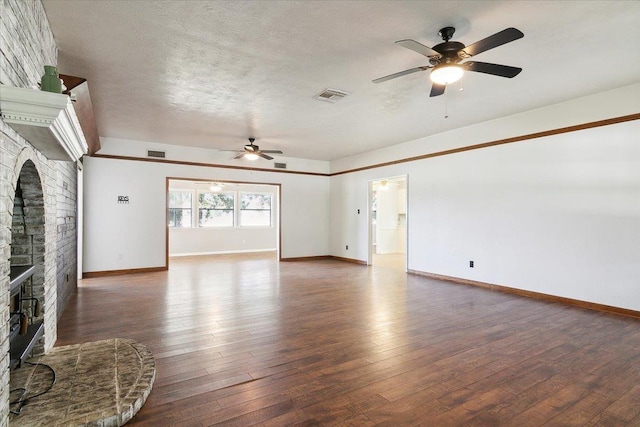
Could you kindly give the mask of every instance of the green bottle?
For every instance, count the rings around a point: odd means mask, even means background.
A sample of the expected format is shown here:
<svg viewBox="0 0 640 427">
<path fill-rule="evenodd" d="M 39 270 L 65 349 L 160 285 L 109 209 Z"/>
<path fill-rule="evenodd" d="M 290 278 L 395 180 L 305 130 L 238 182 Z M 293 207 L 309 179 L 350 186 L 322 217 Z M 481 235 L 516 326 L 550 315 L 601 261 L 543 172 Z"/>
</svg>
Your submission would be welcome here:
<svg viewBox="0 0 640 427">
<path fill-rule="evenodd" d="M 57 69 L 55 66 L 45 65 L 45 73 L 41 79 L 41 90 L 44 91 L 56 93 L 62 93 L 62 83 L 59 77 Z"/>
</svg>

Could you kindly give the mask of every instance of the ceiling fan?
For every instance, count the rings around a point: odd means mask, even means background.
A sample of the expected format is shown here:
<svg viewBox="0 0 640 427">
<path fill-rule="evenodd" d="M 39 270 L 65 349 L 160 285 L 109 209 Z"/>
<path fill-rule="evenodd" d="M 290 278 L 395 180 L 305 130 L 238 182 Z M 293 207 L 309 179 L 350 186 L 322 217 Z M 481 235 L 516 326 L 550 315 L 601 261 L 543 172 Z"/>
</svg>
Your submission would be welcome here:
<svg viewBox="0 0 640 427">
<path fill-rule="evenodd" d="M 236 159 L 244 158 L 250 160 L 255 160 L 261 157 L 268 160 L 272 160 L 274 158 L 265 153 L 276 154 L 283 154 L 283 152 L 279 150 L 260 150 L 259 146 L 254 144 L 256 138 L 250 137 L 248 139 L 250 143 L 245 145 L 244 146 L 242 151 L 234 150 L 222 150 L 225 151 L 235 151 L 240 153 L 233 158 Z"/>
<path fill-rule="evenodd" d="M 211 192 L 220 192 L 225 187 L 225 183 L 219 182 L 212 182 L 209 188 Z"/>
<path fill-rule="evenodd" d="M 373 80 L 372 83 L 378 83 L 420 71 L 432 70 L 430 76 L 433 83 L 429 97 L 442 95 L 445 91 L 446 86 L 462 78 L 464 71 L 472 71 L 509 78 L 513 78 L 521 72 L 522 68 L 476 61 L 460 62 L 463 60 L 523 37 L 524 33 L 514 28 L 508 28 L 468 46 L 456 41 L 450 41 L 455 31 L 455 27 L 444 27 L 438 33 L 444 42 L 430 48 L 414 40 L 408 39 L 398 41 L 395 43 L 429 58 L 430 66 L 421 66 L 399 72 Z"/>
</svg>

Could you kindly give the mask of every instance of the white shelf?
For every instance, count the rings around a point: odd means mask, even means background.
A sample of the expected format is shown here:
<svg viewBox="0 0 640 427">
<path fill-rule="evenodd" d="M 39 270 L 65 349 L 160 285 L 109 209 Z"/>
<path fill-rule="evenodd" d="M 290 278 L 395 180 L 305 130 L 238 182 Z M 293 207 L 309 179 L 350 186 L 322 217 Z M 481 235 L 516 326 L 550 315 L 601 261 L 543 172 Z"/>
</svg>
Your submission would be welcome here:
<svg viewBox="0 0 640 427">
<path fill-rule="evenodd" d="M 70 99 L 67 95 L 58 94 L 31 89 L 0 85 L 0 113 L 4 122 L 12 128 L 21 136 L 28 141 L 46 157 L 51 160 L 78 161 L 88 150 L 87 144 Z"/>
</svg>

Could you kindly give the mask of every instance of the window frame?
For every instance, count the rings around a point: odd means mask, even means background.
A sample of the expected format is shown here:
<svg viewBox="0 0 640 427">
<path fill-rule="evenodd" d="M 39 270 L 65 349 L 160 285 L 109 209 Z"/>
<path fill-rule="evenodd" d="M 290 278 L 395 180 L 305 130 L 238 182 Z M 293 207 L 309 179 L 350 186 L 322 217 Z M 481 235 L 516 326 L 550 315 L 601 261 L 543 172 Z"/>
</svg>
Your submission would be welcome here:
<svg viewBox="0 0 640 427">
<path fill-rule="evenodd" d="M 236 210 L 237 212 L 237 203 L 238 197 L 236 197 L 236 191 L 224 191 L 216 192 L 204 190 L 199 190 L 195 193 L 197 194 L 196 201 L 196 205 L 197 219 L 194 214 L 194 220 L 196 224 L 196 228 L 208 229 L 233 228 L 237 228 Z M 210 211 L 231 211 L 232 223 L 231 225 L 202 225 L 200 219 L 200 213 L 202 209 Z M 201 207 L 200 198 L 200 194 L 227 195 L 231 195 L 233 199 L 233 208 L 229 209 L 229 208 L 220 209 L 222 208 L 213 208 L 213 209 Z"/>
<path fill-rule="evenodd" d="M 276 228 L 276 209 L 273 205 L 278 203 L 278 192 L 242 190 L 238 189 L 216 192 L 204 189 L 172 188 L 167 191 L 167 228 L 174 230 L 180 230 L 189 229 L 193 230 L 202 229 L 211 229 L 272 228 Z M 218 209 L 205 208 L 201 207 L 200 200 L 200 194 L 212 194 L 216 195 L 223 194 L 229 195 L 233 197 L 233 209 L 223 208 Z M 229 225 L 200 225 L 200 213 L 202 210 L 215 211 L 231 211 L 233 224 Z M 243 195 L 261 195 L 268 196 L 270 200 L 270 209 L 242 209 L 242 199 Z M 242 211 L 269 212 L 269 224 L 255 225 L 242 225 Z M 179 226 L 171 225 L 171 211 L 177 209 L 191 212 L 189 226 Z M 191 208 L 171 207 L 171 193 L 183 193 L 191 195 Z"/>
<path fill-rule="evenodd" d="M 239 198 L 237 198 L 238 202 L 238 227 L 241 228 L 274 228 L 274 215 L 273 206 L 275 193 L 270 192 L 250 191 L 238 191 Z M 269 209 L 242 209 L 242 195 L 246 194 L 257 195 L 265 195 L 269 196 L 270 201 L 269 205 Z M 242 211 L 257 211 L 261 212 L 265 211 L 269 211 L 269 225 L 242 225 Z"/>
<path fill-rule="evenodd" d="M 195 199 L 194 195 L 195 191 L 193 190 L 175 189 L 170 189 L 167 196 L 167 224 L 168 228 L 175 229 L 190 229 L 194 228 L 194 220 L 193 222 L 194 214 L 194 207 Z M 171 209 L 178 209 L 183 211 L 188 210 L 190 211 L 190 220 L 188 226 L 179 226 L 171 225 Z M 171 205 L 171 193 L 183 193 L 191 195 L 191 203 L 189 208 L 173 207 Z"/>
</svg>

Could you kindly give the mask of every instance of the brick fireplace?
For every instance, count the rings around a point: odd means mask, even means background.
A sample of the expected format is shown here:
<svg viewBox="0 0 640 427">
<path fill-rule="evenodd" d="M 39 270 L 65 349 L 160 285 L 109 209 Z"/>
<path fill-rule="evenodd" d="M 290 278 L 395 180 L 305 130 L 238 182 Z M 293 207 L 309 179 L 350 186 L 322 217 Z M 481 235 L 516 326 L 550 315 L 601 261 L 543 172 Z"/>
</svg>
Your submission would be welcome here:
<svg viewBox="0 0 640 427">
<path fill-rule="evenodd" d="M 41 307 L 40 317 L 34 316 L 35 301 L 25 301 L 23 309 L 28 315 L 30 322 L 43 322 L 43 335 L 32 350 L 36 353 L 49 352 L 57 339 L 57 320 L 77 284 L 76 208 L 77 194 L 77 167 L 75 162 L 51 160 L 36 148 L 38 142 L 20 135 L 5 118 L 3 109 L 3 117 L 0 121 L 0 296 L 3 302 L 0 307 L 0 396 L 0 426 L 8 425 L 9 414 L 10 342 L 9 322 L 11 317 L 10 288 L 10 266 L 33 264 L 36 270 L 25 287 L 25 300 L 31 291 Z M 55 65 L 57 61 L 57 49 L 41 0 L 4 0 L 0 19 L 3 41 L 0 45 L 0 91 L 7 87 L 36 89 L 45 65 Z M 0 92 L 0 99 L 6 94 Z"/>
<path fill-rule="evenodd" d="M 40 177 L 34 163 L 28 159 L 21 167 L 17 182 L 13 202 L 11 231 L 10 258 L 10 363 L 12 369 L 20 367 L 25 357 L 30 353 L 44 353 L 44 343 L 42 338 L 44 334 L 43 313 L 41 307 L 45 307 L 44 274 L 45 230 L 44 199 Z"/>
<path fill-rule="evenodd" d="M 3 208 L 0 223 L 2 230 L 2 242 L 0 263 L 1 279 L 1 292 L 6 303 L 2 305 L 2 317 L 8 324 L 12 316 L 11 309 L 16 310 L 16 303 L 10 304 L 10 266 L 35 266 L 34 273 L 21 286 L 25 291 L 23 295 L 23 310 L 30 324 L 43 323 L 42 336 L 33 343 L 33 354 L 44 353 L 52 348 L 56 340 L 57 312 L 57 294 L 56 273 L 57 269 L 56 198 L 57 170 L 33 148 L 8 139 L 3 128 L 3 143 L 2 147 L 3 169 L 11 171 L 6 178 L 3 173 L 2 190 L 0 204 Z M 8 414 L 10 365 L 16 363 L 10 355 L 10 327 L 2 327 L 0 370 L 1 376 L 3 417 Z M 35 300 L 24 301 L 31 297 L 36 298 L 41 308 L 39 316 L 35 316 Z M 8 162 L 14 163 L 10 168 L 6 168 Z M 17 152 L 15 156 L 11 156 L 13 149 Z"/>
</svg>

